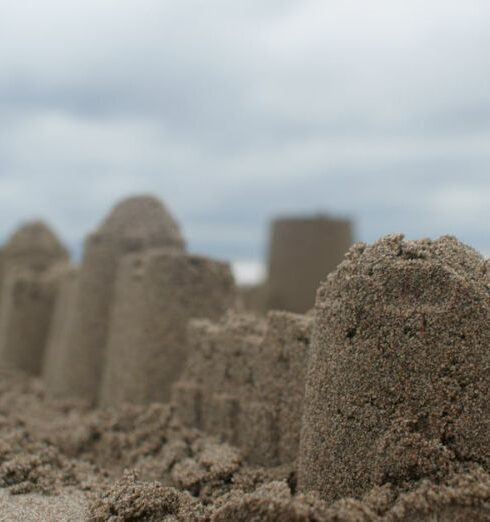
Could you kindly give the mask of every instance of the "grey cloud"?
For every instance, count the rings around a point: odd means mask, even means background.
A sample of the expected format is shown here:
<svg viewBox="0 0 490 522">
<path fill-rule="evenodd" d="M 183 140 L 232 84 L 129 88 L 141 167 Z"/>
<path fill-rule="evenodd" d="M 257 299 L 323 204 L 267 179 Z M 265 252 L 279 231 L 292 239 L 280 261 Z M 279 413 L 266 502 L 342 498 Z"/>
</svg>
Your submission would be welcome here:
<svg viewBox="0 0 490 522">
<path fill-rule="evenodd" d="M 383 233 L 404 230 L 409 236 L 436 235 L 451 231 L 481 249 L 490 250 L 487 228 L 490 211 L 480 204 L 482 194 L 490 194 L 490 94 L 486 50 L 490 45 L 490 7 L 482 2 L 478 13 L 462 2 L 399 2 L 376 0 L 371 7 L 354 2 L 287 1 L 261 2 L 122 0 L 91 0 L 74 4 L 53 0 L 32 4 L 29 12 L 12 0 L 3 3 L 0 11 L 0 213 L 3 237 L 22 219 L 43 215 L 55 223 L 74 250 L 115 200 L 132 192 L 155 192 L 166 200 L 181 220 L 194 250 L 232 259 L 258 259 L 265 251 L 268 220 L 277 213 L 330 211 L 355 217 L 359 239 L 372 240 Z"/>
</svg>

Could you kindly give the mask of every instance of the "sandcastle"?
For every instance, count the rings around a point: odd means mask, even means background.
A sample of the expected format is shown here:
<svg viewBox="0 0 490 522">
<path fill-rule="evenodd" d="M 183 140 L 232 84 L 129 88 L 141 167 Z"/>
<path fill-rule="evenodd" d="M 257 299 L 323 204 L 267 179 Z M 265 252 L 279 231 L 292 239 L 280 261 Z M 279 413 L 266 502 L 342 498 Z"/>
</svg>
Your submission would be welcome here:
<svg viewBox="0 0 490 522">
<path fill-rule="evenodd" d="M 308 218 L 286 218 L 276 219 L 271 226 L 271 233 L 268 264 L 268 277 L 265 290 L 266 308 L 286 310 L 303 314 L 314 306 L 316 290 L 321 282 L 342 260 L 344 255 L 352 244 L 352 226 L 350 221 L 321 216 Z"/>
<path fill-rule="evenodd" d="M 304 490 L 318 490 L 327 501 L 346 496 L 360 496 L 376 485 L 390 483 L 400 486 L 424 478 L 439 481 L 452 472 L 471 465 L 481 465 L 487 472 L 490 468 L 490 405 L 488 398 L 490 387 L 490 320 L 489 263 L 475 251 L 451 237 L 443 237 L 437 240 L 405 241 L 402 236 L 388 236 L 370 246 L 359 244 L 352 248 L 343 263 L 321 286 L 317 295 L 315 327 L 306 386 L 299 470 L 300 487 Z"/>
<path fill-rule="evenodd" d="M 70 328 L 62 342 L 66 350 L 62 359 L 57 362 L 58 373 L 53 379 L 50 389 L 55 396 L 76 396 L 92 402 L 96 401 L 105 358 L 109 322 L 114 295 L 116 274 L 119 261 L 125 254 L 157 247 L 173 249 L 183 251 L 185 246 L 177 225 L 169 213 L 157 199 L 147 196 L 130 198 L 117 205 L 96 231 L 87 238 L 78 277 L 79 281 L 73 296 L 73 315 Z"/>
<path fill-rule="evenodd" d="M 267 320 L 246 314 L 229 314 L 218 323 L 209 321 L 192 321 L 190 327 L 191 353 L 183 376 L 175 386 L 173 395 L 177 410 L 183 422 L 218 436 L 223 440 L 240 447 L 249 462 L 264 465 L 277 465 L 281 463 L 292 463 L 297 457 L 303 404 L 304 380 L 312 318 L 284 312 L 269 312 Z"/>
<path fill-rule="evenodd" d="M 269 312 L 266 317 L 236 312 L 234 282 L 228 264 L 186 253 L 177 225 L 157 199 L 135 197 L 118 205 L 88 242 L 81 268 L 70 266 L 65 249 L 44 225 L 37 223 L 20 230 L 0 252 L 0 363 L 42 376 L 49 394 L 45 395 L 39 381 L 2 370 L 0 388 L 0 516 L 5 516 L 5 492 L 44 492 L 42 506 L 50 506 L 50 495 L 61 490 L 60 504 L 66 506 L 75 490 L 78 506 L 72 519 L 144 516 L 158 521 L 170 515 L 185 520 L 289 520 L 407 522 L 441 520 L 490 521 L 490 263 L 451 236 L 435 240 L 405 241 L 402 236 L 388 236 L 371 245 L 357 244 L 319 287 L 315 310 L 304 315 L 281 311 Z M 49 395 L 61 398 L 74 396 L 104 405 L 104 409 L 88 409 L 80 401 L 50 400 Z M 124 467 L 137 470 L 113 482 Z"/>
<path fill-rule="evenodd" d="M 187 324 L 190 318 L 203 318 L 218 319 L 228 309 L 234 306 L 236 297 L 234 281 L 228 264 L 210 260 L 202 257 L 188 255 L 182 252 L 162 249 L 152 249 L 142 253 L 128 255 L 121 261 L 118 272 L 112 317 L 109 330 L 106 362 L 101 387 L 101 404 L 108 405 L 129 402 L 143 404 L 155 401 L 167 401 L 170 397 L 171 386 L 180 374 L 188 354 L 187 339 Z"/>
<path fill-rule="evenodd" d="M 54 234 L 46 225 L 40 222 L 34 222 L 21 227 L 10 239 L 3 249 L 3 272 L 0 301 L 0 360 L 2 365 L 22 370 L 32 374 L 40 374 L 56 295 L 60 271 L 68 259 L 68 254 Z"/>
</svg>

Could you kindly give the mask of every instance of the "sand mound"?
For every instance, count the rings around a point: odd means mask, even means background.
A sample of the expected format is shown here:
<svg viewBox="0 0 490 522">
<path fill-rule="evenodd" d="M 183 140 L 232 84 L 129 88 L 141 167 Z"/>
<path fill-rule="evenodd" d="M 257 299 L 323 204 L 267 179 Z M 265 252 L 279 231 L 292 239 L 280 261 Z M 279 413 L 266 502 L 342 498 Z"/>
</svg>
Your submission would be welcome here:
<svg viewBox="0 0 490 522">
<path fill-rule="evenodd" d="M 490 386 L 490 300 L 488 264 L 477 252 L 450 237 L 443 237 L 438 240 L 404 241 L 402 236 L 388 236 L 370 246 L 358 245 L 352 248 L 346 259 L 320 288 L 317 296 L 315 330 L 306 388 L 306 406 L 301 445 L 300 482 L 304 490 L 320 490 L 323 497 L 330 500 L 348 495 L 360 496 L 374 486 L 390 482 L 401 488 L 426 477 L 438 482 L 451 472 L 461 470 L 475 462 L 490 470 L 490 404 L 487 399 Z"/>
<path fill-rule="evenodd" d="M 136 474 L 127 472 L 107 491 L 99 495 L 90 505 L 88 521 L 93 522 L 143 520 L 150 522 L 159 522 L 167 520 L 196 520 L 200 511 L 204 514 L 204 510 L 198 501 L 189 494 L 178 491 L 174 488 L 166 487 L 158 482 L 145 482 L 139 481 Z"/>
</svg>

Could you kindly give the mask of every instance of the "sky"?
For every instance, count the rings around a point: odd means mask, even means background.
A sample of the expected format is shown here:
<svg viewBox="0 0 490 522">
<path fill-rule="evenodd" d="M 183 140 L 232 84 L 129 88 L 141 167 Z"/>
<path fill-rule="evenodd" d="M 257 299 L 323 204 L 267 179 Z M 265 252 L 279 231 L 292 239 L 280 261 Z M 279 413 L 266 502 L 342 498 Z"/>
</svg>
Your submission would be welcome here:
<svg viewBox="0 0 490 522">
<path fill-rule="evenodd" d="M 233 262 L 240 280 L 254 281 L 263 271 L 270 219 L 278 215 L 305 215 L 323 213 L 354 219 L 357 240 L 372 241 L 385 233 L 402 232 L 411 239 L 451 234 L 490 255 L 490 2 L 486 0 L 372 0 L 363 3 L 358 0 L 0 0 L 0 240 L 6 239 L 21 222 L 41 217 L 49 222 L 75 254 L 79 254 L 84 235 L 94 229 L 115 202 L 132 194 L 154 193 L 164 201 L 178 219 L 192 251 Z"/>
</svg>

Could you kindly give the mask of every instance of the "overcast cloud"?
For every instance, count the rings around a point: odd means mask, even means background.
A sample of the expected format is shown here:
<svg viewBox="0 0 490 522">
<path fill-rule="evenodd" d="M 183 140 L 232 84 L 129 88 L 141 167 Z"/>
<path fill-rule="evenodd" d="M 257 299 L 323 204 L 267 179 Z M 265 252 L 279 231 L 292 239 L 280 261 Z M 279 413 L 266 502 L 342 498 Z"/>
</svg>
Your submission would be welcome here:
<svg viewBox="0 0 490 522">
<path fill-rule="evenodd" d="M 279 213 L 308 213 L 325 211 L 355 218 L 358 239 L 370 241 L 385 233 L 402 231 L 412 238 L 452 233 L 481 250 L 490 253 L 490 1 L 322 0 L 0 0 L 0 238 L 5 238 L 20 221 L 40 216 L 48 219 L 76 252 L 84 235 L 93 228 L 116 200 L 132 193 L 153 192 L 165 200 L 180 221 L 193 251 L 242 262 L 260 260 L 265 252 L 268 219 Z"/>
</svg>

